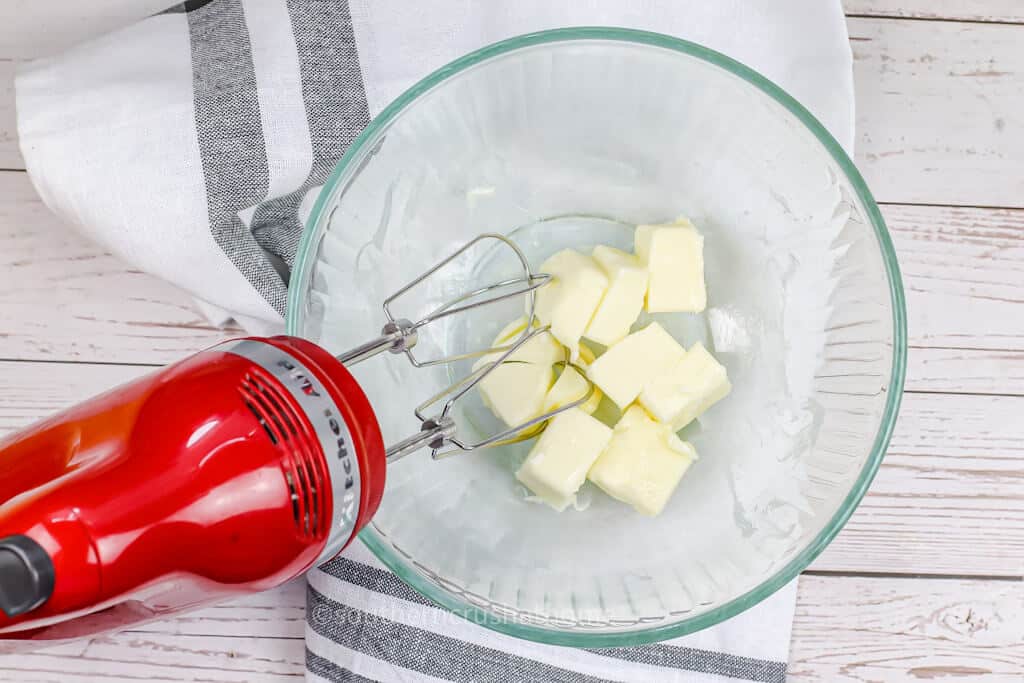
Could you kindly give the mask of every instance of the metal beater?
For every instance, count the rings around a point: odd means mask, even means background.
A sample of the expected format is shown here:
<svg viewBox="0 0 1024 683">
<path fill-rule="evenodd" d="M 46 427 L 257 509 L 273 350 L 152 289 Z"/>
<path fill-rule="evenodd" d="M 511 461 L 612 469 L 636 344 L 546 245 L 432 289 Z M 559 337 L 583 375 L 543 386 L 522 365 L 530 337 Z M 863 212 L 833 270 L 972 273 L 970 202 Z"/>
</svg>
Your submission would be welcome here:
<svg viewBox="0 0 1024 683">
<path fill-rule="evenodd" d="M 379 337 L 337 356 L 347 367 L 387 351 L 394 354 L 403 354 L 416 369 L 439 365 L 501 352 L 500 356 L 418 405 L 414 412 L 421 423 L 421 431 L 387 448 L 387 462 L 392 463 L 422 448 L 429 447 L 435 459 L 451 455 L 509 443 L 524 434 L 533 436 L 540 432 L 547 421 L 558 414 L 583 404 L 593 396 L 594 388 L 590 383 L 584 397 L 475 442 L 458 437 L 456 424 L 451 414 L 455 404 L 524 345 L 539 335 L 549 333 L 550 326 L 535 326 L 536 291 L 551 281 L 552 275 L 532 272 L 526 254 L 510 239 L 497 233 L 484 233 L 475 238 L 388 297 L 383 304 L 383 311 L 387 320 Z M 522 268 L 522 276 L 498 281 L 465 293 L 439 306 L 415 322 L 402 318 L 396 318 L 392 311 L 393 303 L 484 240 L 493 240 L 514 252 Z M 513 343 L 436 359 L 420 360 L 414 353 L 420 329 L 439 320 L 502 301 L 526 296 L 526 326 Z M 439 403 L 442 407 L 432 414 L 428 411 Z M 568 355 L 563 367 L 570 367 Z"/>
</svg>

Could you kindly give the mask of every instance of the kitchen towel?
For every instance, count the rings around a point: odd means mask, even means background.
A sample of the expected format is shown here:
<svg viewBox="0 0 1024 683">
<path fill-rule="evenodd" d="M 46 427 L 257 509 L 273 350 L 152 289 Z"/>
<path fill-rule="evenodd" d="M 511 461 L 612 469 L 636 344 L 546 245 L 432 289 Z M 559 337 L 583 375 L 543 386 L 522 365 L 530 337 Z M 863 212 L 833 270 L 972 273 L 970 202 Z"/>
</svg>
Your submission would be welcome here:
<svg viewBox="0 0 1024 683">
<path fill-rule="evenodd" d="M 757 69 L 802 101 L 851 152 L 853 139 L 852 62 L 840 0 L 579 0 L 559 3 L 548 0 L 192 0 L 59 55 L 27 63 L 15 81 L 21 148 L 33 183 L 48 206 L 124 260 L 187 289 L 211 321 L 233 318 L 255 333 L 280 331 L 288 277 L 302 227 L 321 183 L 370 118 L 407 87 L 450 60 L 486 44 L 521 33 L 567 25 L 617 25 L 677 35 L 715 48 Z M 313 681 L 661 681 L 784 680 L 795 600 L 795 582 L 744 614 L 700 633 L 654 645 L 596 650 L 574 650 L 519 641 L 465 622 L 428 603 L 394 577 L 361 545 L 308 575 L 307 678 Z"/>
</svg>

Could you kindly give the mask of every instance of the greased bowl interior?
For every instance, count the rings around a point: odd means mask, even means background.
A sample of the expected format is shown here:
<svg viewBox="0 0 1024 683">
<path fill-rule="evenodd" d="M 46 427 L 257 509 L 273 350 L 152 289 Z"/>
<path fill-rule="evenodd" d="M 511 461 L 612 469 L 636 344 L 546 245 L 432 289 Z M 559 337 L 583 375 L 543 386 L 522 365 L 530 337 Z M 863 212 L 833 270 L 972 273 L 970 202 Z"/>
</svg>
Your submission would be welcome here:
<svg viewBox="0 0 1024 683">
<path fill-rule="evenodd" d="M 288 330 L 339 352 L 373 337 L 385 320 L 379 305 L 391 292 L 480 232 L 510 233 L 536 266 L 561 247 L 588 249 L 599 242 L 631 248 L 633 225 L 689 217 L 704 232 L 708 309 L 700 315 L 653 315 L 688 346 L 700 339 L 727 366 L 734 392 L 683 432 L 701 454 L 660 517 L 647 519 L 586 484 L 576 507 L 560 514 L 527 500 L 513 473 L 530 447 L 526 443 L 434 461 L 425 452 L 391 466 L 383 505 L 361 538 L 384 563 L 422 594 L 455 612 L 508 634 L 550 643 L 585 646 L 641 644 L 680 635 L 717 623 L 762 600 L 797 575 L 833 538 L 860 500 L 878 467 L 894 423 L 903 381 L 905 349 L 904 305 L 897 264 L 879 211 L 859 174 L 838 145 L 805 109 L 760 75 L 711 50 L 666 36 L 618 29 L 566 29 L 522 36 L 475 52 L 429 76 L 385 110 L 352 146 L 319 195 L 300 247 L 290 291 Z M 415 370 L 400 357 L 387 355 L 354 367 L 378 414 L 389 444 L 415 432 L 414 406 L 468 370 L 468 365 Z M 487 342 L 516 311 L 502 306 L 446 322 L 423 332 L 423 351 L 457 353 Z M 434 302 L 510 268 L 508 258 L 485 248 L 422 293 Z M 464 435 L 483 435 L 497 426 L 473 394 L 454 411 Z"/>
</svg>

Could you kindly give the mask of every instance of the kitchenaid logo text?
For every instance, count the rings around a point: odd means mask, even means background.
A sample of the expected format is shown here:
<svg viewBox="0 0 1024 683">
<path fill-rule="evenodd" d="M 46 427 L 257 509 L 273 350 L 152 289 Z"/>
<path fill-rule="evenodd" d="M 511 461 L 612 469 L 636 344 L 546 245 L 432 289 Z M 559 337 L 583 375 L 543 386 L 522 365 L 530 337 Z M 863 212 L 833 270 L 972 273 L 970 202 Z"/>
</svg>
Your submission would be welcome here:
<svg viewBox="0 0 1024 683">
<path fill-rule="evenodd" d="M 355 466 L 354 460 L 347 446 L 346 433 L 341 420 L 330 405 L 323 410 L 323 416 L 334 439 L 334 456 L 340 462 L 344 475 L 343 488 L 345 492 L 340 501 L 340 513 L 342 525 L 353 523 L 356 512 L 356 497 L 353 488 L 355 484 Z M 303 370 L 287 359 L 279 359 L 276 364 L 287 372 L 286 377 L 304 395 L 315 398 L 323 398 L 318 388 Z"/>
<path fill-rule="evenodd" d="M 316 397 L 322 396 L 316 389 L 312 382 L 301 369 L 297 368 L 292 362 L 286 359 L 279 359 L 277 365 L 287 371 L 287 377 L 296 384 L 301 392 L 306 395 Z"/>
</svg>

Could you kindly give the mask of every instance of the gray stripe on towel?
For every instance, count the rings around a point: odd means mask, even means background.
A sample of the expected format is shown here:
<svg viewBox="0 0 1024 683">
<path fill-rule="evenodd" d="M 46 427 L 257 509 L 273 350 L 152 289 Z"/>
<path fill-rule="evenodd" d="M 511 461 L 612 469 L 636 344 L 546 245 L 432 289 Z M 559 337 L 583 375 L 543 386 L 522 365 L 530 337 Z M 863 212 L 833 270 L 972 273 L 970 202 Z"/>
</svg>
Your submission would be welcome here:
<svg viewBox="0 0 1024 683">
<path fill-rule="evenodd" d="M 187 0 L 187 1 L 179 3 L 168 8 L 151 16 L 156 16 L 164 14 L 180 14 L 194 11 L 213 1 L 214 0 Z"/>
<path fill-rule="evenodd" d="M 763 683 L 784 683 L 786 675 L 786 663 L 752 658 L 726 653 L 656 643 L 650 645 L 616 648 L 587 649 L 591 653 L 657 667 L 686 670 Z"/>
<path fill-rule="evenodd" d="M 311 188 L 324 184 L 334 167 L 369 122 L 370 118 L 351 17 L 347 0 L 288 0 L 287 4 L 298 54 L 303 96 L 313 155 L 313 163 L 309 174 L 301 186 L 291 192 L 263 203 L 255 212 L 251 226 L 256 239 L 261 246 L 292 265 L 303 230 L 298 211 L 302 199 Z"/>
<path fill-rule="evenodd" d="M 334 663 L 327 659 L 312 652 L 307 647 L 305 668 L 311 673 L 334 683 L 377 683 L 372 679 L 368 679 Z"/>
<path fill-rule="evenodd" d="M 192 58 L 195 119 L 207 199 L 208 218 L 213 239 L 243 275 L 278 312 L 285 312 L 287 292 L 286 285 L 237 213 L 264 200 L 269 188 L 269 174 L 250 41 L 241 0 L 218 0 L 187 12 Z"/>
<path fill-rule="evenodd" d="M 386 571 L 339 556 L 319 567 L 320 570 L 334 577 L 372 591 L 426 606 L 437 607 L 436 603 L 429 600 L 413 589 L 391 572 Z"/>
<path fill-rule="evenodd" d="M 644 646 L 612 648 L 593 648 L 587 650 L 594 654 L 657 667 L 698 672 L 763 683 L 785 683 L 786 663 L 694 648 L 658 643 Z M 337 557 L 318 568 L 333 577 L 372 591 L 418 604 L 434 607 L 438 606 L 414 590 L 392 573 L 342 557 Z"/>
<path fill-rule="evenodd" d="M 332 600 L 310 587 L 307 591 L 307 615 L 322 615 L 308 620 L 311 628 L 320 635 L 353 650 L 400 667 L 458 683 L 604 683 L 608 680 L 557 667 L 499 650 L 463 641 L 428 630 L 385 619 Z"/>
</svg>

